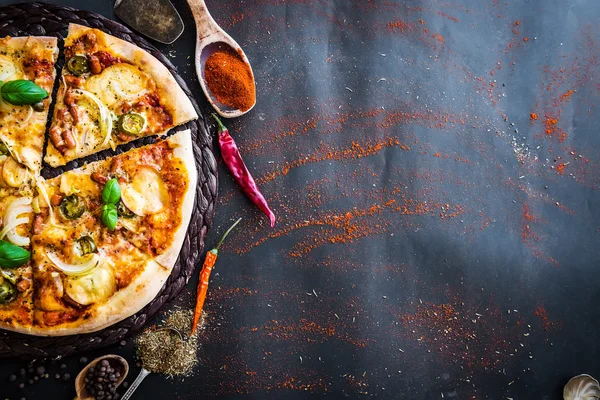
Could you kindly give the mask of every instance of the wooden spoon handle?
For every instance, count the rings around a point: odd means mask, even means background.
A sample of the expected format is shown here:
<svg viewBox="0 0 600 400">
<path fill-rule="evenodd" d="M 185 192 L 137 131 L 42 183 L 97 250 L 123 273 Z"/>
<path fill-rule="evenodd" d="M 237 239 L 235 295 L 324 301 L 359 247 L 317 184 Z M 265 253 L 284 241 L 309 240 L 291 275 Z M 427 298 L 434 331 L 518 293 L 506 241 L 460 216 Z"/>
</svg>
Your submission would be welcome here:
<svg viewBox="0 0 600 400">
<path fill-rule="evenodd" d="M 196 24 L 197 32 L 197 40 L 199 41 L 207 37 L 216 32 L 220 31 L 220 27 L 218 25 L 214 20 L 210 14 L 207 8 L 204 0 L 187 0 L 189 6 L 191 10 Z"/>
<path fill-rule="evenodd" d="M 145 377 L 149 375 L 151 371 L 145 370 L 147 369 L 142 368 L 139 374 L 135 380 L 131 385 L 129 388 L 121 398 L 121 400 L 127 400 L 132 396 L 134 392 L 141 383 Z"/>
</svg>

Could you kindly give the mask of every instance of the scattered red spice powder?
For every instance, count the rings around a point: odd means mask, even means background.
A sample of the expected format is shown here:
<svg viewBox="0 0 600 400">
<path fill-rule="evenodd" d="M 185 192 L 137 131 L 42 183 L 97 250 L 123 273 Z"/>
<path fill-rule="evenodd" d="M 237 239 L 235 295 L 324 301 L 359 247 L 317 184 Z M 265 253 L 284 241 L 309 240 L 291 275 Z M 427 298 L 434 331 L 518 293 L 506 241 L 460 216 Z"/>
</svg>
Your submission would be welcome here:
<svg viewBox="0 0 600 400">
<path fill-rule="evenodd" d="M 534 314 L 541 319 L 543 327 L 545 331 L 549 331 L 553 329 L 557 329 L 561 327 L 562 326 L 561 322 L 553 321 L 548 317 L 548 313 L 546 309 L 542 306 L 538 306 L 535 311 Z"/>
<path fill-rule="evenodd" d="M 533 242 L 536 242 L 540 240 L 540 236 L 533 232 L 531 225 L 533 223 L 538 223 L 542 221 L 538 217 L 534 216 L 531 212 L 528 204 L 524 203 L 522 207 L 522 213 L 521 232 L 522 242 L 530 246 L 531 246 Z"/>
<path fill-rule="evenodd" d="M 350 148 L 346 148 L 335 150 L 331 150 L 329 146 L 322 146 L 321 151 L 309 156 L 302 156 L 294 161 L 285 163 L 282 167 L 256 180 L 258 184 L 262 184 L 271 181 L 280 176 L 286 175 L 293 169 L 311 163 L 319 162 L 327 160 L 331 160 L 356 159 L 373 155 L 388 147 L 399 146 L 404 150 L 409 151 L 410 147 L 401 143 L 397 137 L 392 137 L 382 140 L 369 142 L 362 144 L 356 141 L 352 141 Z"/>
<path fill-rule="evenodd" d="M 276 178 L 266 183 L 281 211 L 290 219 L 282 226 L 291 228 L 273 237 L 288 235 L 297 225 L 298 242 L 288 253 L 295 264 L 308 268 L 327 268 L 335 273 L 344 273 L 350 270 L 363 272 L 364 266 L 357 260 L 344 264 L 338 259 L 322 258 L 320 254 L 310 253 L 312 249 L 325 245 L 334 244 L 351 253 L 360 248 L 360 243 L 351 244 L 362 237 L 421 228 L 423 218 L 435 218 L 436 228 L 444 229 L 446 225 L 455 232 L 462 232 L 455 228 L 461 226 L 457 220 L 442 222 L 457 215 L 463 215 L 467 224 L 471 218 L 486 227 L 491 220 L 486 214 L 475 212 L 460 204 L 449 205 L 450 199 L 460 203 L 461 198 L 445 199 L 443 193 L 444 185 L 450 182 L 473 193 L 481 188 L 475 182 L 464 182 L 464 177 L 453 173 L 452 168 L 440 167 L 428 169 L 427 165 L 424 169 L 402 176 L 402 182 L 392 184 L 393 188 L 379 188 L 367 191 L 363 189 L 364 185 L 354 185 L 356 193 L 347 190 L 352 182 L 344 179 L 330 178 L 300 184 L 293 202 L 286 202 L 282 200 L 289 193 L 280 193 Z M 324 107 L 309 104 L 316 114 L 307 116 L 300 108 L 290 110 L 289 116 L 272 124 L 274 131 L 266 130 L 240 138 L 246 151 L 254 155 L 268 155 L 276 149 L 285 148 L 292 161 L 306 154 L 315 162 L 328 161 L 322 155 L 328 154 L 321 145 L 329 135 L 343 132 L 347 140 L 342 142 L 336 141 L 338 147 L 330 150 L 342 157 L 333 160 L 344 162 L 349 168 L 342 173 L 348 176 L 363 173 L 373 179 L 381 176 L 381 171 L 368 171 L 366 157 L 344 156 L 344 150 L 352 150 L 355 141 L 362 150 L 376 143 L 382 143 L 394 137 L 400 142 L 409 144 L 413 152 L 405 155 L 412 157 L 422 154 L 432 154 L 435 147 L 426 147 L 434 142 L 422 136 L 407 136 L 412 129 L 408 124 L 417 124 L 430 128 L 440 129 L 439 135 L 456 133 L 459 124 L 471 126 L 472 122 L 464 118 L 423 109 L 422 104 L 411 104 L 411 108 L 394 110 L 391 116 L 389 111 L 376 108 L 369 110 L 352 110 L 348 112 L 323 112 Z M 486 354 L 513 347 L 520 350 L 518 338 L 523 336 L 519 329 L 527 325 L 513 315 L 508 317 L 505 309 L 501 314 L 496 307 L 491 307 L 493 315 L 490 319 L 485 306 L 477 307 L 463 298 L 427 304 L 408 313 L 414 317 L 406 327 L 418 327 L 412 333 L 405 329 L 397 335 L 414 339 L 418 344 L 435 353 L 443 351 L 443 359 L 462 367 L 477 367 L 477 371 L 484 371 L 487 366 L 508 367 L 511 360 L 519 358 L 492 354 Z M 346 330 L 330 321 L 316 320 L 313 315 L 305 318 L 305 322 L 280 317 L 284 304 L 273 305 L 280 325 L 292 327 L 290 331 L 284 329 L 281 334 L 283 339 L 274 338 L 275 345 L 270 347 L 270 342 L 259 351 L 268 361 L 261 361 L 261 365 L 250 368 L 243 362 L 252 359 L 247 353 L 223 360 L 223 378 L 219 379 L 219 384 L 208 382 L 216 390 L 244 393 L 261 390 L 281 389 L 324 392 L 334 379 L 312 372 L 306 363 L 297 369 L 280 361 L 292 359 L 298 364 L 298 353 L 289 354 L 287 349 L 278 353 L 277 347 L 290 347 L 295 351 L 303 351 L 306 344 L 340 341 L 345 345 L 351 342 L 335 336 Z M 526 243 L 535 257 L 547 259 L 551 265 L 558 264 L 553 258 L 546 255 L 533 246 L 540 237 L 538 224 L 547 223 L 531 211 L 528 205 L 522 216 L 516 213 L 514 227 L 518 233 L 520 221 L 527 224 Z M 264 339 L 263 325 L 255 326 L 233 335 L 223 334 L 233 328 L 227 318 L 220 315 L 226 311 L 219 309 L 219 317 L 225 328 L 214 328 L 212 343 L 218 345 L 223 338 L 229 341 L 227 347 L 246 352 L 235 340 L 246 340 L 245 334 L 261 332 Z M 426 25 L 423 19 L 416 23 L 408 22 L 404 25 L 393 26 L 378 25 L 377 32 L 383 31 L 389 34 L 411 33 L 410 39 L 439 47 L 438 40 L 426 30 L 422 31 L 417 24 Z M 241 296 L 262 296 L 261 299 L 289 299 L 291 294 L 277 289 L 271 293 L 258 293 L 245 287 L 239 290 L 223 290 L 222 301 L 234 299 L 237 309 Z M 476 75 L 460 62 L 460 55 L 448 49 L 449 61 L 435 60 L 444 68 L 453 73 L 462 81 L 466 74 L 471 80 Z M 292 86 L 291 82 L 305 77 L 292 72 L 289 77 L 269 77 L 269 82 L 274 84 L 262 89 L 283 92 Z M 559 140 L 562 136 L 558 126 L 562 111 L 552 104 L 542 104 L 539 109 L 540 116 L 551 115 L 557 130 L 553 132 Z M 367 392 L 368 381 L 361 372 L 356 376 L 349 374 L 344 376 L 349 387 Z M 569 100 L 572 94 L 558 96 L 559 87 L 567 84 L 559 79 L 554 79 L 548 86 L 552 103 Z M 523 194 L 528 200 L 555 204 L 546 193 L 539 197 L 529 187 L 527 191 L 515 188 L 518 197 Z M 267 36 L 265 25 L 272 29 L 286 29 L 286 21 L 276 20 L 272 17 L 262 17 L 261 26 Z M 489 82 L 489 76 L 482 85 L 492 101 L 500 95 L 501 86 Z M 385 7 L 397 7 L 396 3 L 367 1 L 359 6 L 388 11 Z M 450 320 L 437 323 L 427 322 L 433 312 L 448 310 Z M 409 181 L 427 189 L 428 193 L 403 191 L 404 184 Z M 332 209 L 331 203 L 339 198 L 355 201 L 352 205 L 341 209 Z M 368 138 L 356 135 L 353 130 L 360 127 L 360 132 L 385 131 L 387 135 Z M 382 268 L 390 275 L 395 271 L 407 271 L 410 267 L 386 266 Z M 274 165 L 276 171 L 287 165 L 280 160 L 288 160 L 279 153 L 272 158 L 283 165 Z M 483 155 L 491 154 L 486 147 L 470 145 L 469 149 L 478 151 Z M 302 225 L 306 215 L 302 210 L 311 210 L 317 208 L 306 226 Z M 260 237 L 266 233 L 258 225 L 248 236 Z M 311 0 L 298 0 L 293 3 L 316 7 L 320 6 Z M 424 9 L 416 7 L 409 11 L 409 7 L 403 6 L 402 13 L 418 12 L 421 16 Z M 483 316 L 474 323 L 467 317 L 481 311 Z M 416 216 L 413 218 L 390 218 L 392 212 L 402 212 L 402 216 Z M 234 198 L 230 189 L 218 201 Z M 243 121 L 237 121 L 235 127 L 243 133 Z M 293 307 L 299 301 L 294 298 L 284 305 Z M 243 375 L 248 376 L 249 380 L 241 382 L 234 377 Z M 516 35 L 513 40 L 517 47 L 524 47 Z M 380 157 L 387 147 L 369 156 Z M 433 162 L 440 164 L 438 160 L 426 160 L 424 156 L 420 161 L 424 163 Z M 282 341 L 289 341 L 292 345 L 276 346 Z M 212 365 L 208 364 L 213 371 L 219 372 L 219 366 Z M 396 100 L 387 98 L 386 103 L 398 104 Z M 434 157 L 447 158 L 445 154 L 435 153 Z M 468 333 L 478 334 L 475 340 L 468 337 Z M 407 213 L 397 210 L 399 205 L 403 205 Z M 282 365 L 291 372 L 281 374 Z M 560 74 L 568 75 L 567 68 L 563 67 Z M 279 1 L 273 1 L 268 4 L 286 4 Z M 369 343 L 367 339 L 361 338 L 359 343 Z M 493 0 L 495 6 L 499 6 L 499 0 Z M 244 242 L 236 248 L 246 248 Z M 328 40 L 323 38 L 311 38 L 311 40 Z M 452 329 L 451 333 L 444 332 L 448 327 Z M 439 212 L 440 207 L 450 211 Z M 275 361 L 269 361 L 277 356 L 281 357 Z M 423 12 L 434 13 L 430 8 Z M 485 317 L 484 327 L 479 326 Z M 483 175 L 488 165 L 482 167 Z M 398 315 L 404 316 L 405 308 Z M 524 342 L 525 352 L 529 343 Z M 420 289 L 426 293 L 430 288 Z M 372 115 L 357 115 L 371 112 Z M 430 311 L 429 315 L 424 314 L 424 310 Z M 586 163 L 590 163 L 590 159 L 584 158 Z M 264 125 L 271 126 L 272 120 Z M 325 14 L 315 14 L 328 18 Z M 399 147 L 397 143 L 389 147 Z M 558 208 L 567 209 L 561 204 Z M 518 20 L 514 26 L 521 25 Z M 332 264 L 343 266 L 338 268 Z M 240 285 L 248 285 L 242 281 Z M 526 311 L 528 317 L 532 314 Z"/>
<path fill-rule="evenodd" d="M 559 96 L 560 101 L 563 102 L 566 100 L 570 100 L 570 99 L 572 95 L 573 94 L 577 92 L 574 90 L 569 89 L 568 91 Z"/>
<path fill-rule="evenodd" d="M 534 112 L 533 111 L 530 115 L 530 119 L 533 121 L 538 119 L 538 115 Z"/>
<path fill-rule="evenodd" d="M 445 13 L 441 11 L 438 11 L 437 14 L 448 19 L 458 23 L 459 21 L 458 19 Z"/>
<path fill-rule="evenodd" d="M 555 136 L 559 142 L 563 142 L 566 138 L 566 133 L 556 125 L 560 122 L 558 116 L 552 116 L 547 114 L 544 118 L 544 122 L 545 134 L 551 136 Z"/>
<path fill-rule="evenodd" d="M 433 34 L 433 37 L 441 43 L 444 43 L 444 39 L 441 35 L 437 34 Z"/>
<path fill-rule="evenodd" d="M 402 33 L 406 33 L 410 31 L 414 28 L 414 25 L 405 22 L 400 20 L 395 20 L 397 21 L 388 22 L 386 26 L 387 26 L 388 31 L 396 33 L 398 32 Z"/>
<path fill-rule="evenodd" d="M 454 298 L 451 302 L 439 304 L 424 302 L 415 305 L 413 312 L 393 313 L 399 317 L 402 328 L 401 336 L 406 335 L 430 351 L 441 355 L 446 361 L 454 364 L 470 373 L 488 368 L 493 368 L 503 364 L 517 353 L 523 351 L 523 346 L 528 345 L 528 336 L 523 335 L 530 330 L 517 314 L 510 314 L 504 313 L 490 300 L 489 304 L 480 306 L 471 306 L 460 300 Z"/>
<path fill-rule="evenodd" d="M 558 174 L 562 175 L 564 174 L 564 170 L 566 165 L 565 163 L 559 163 L 556 168 L 558 173 Z"/>
<path fill-rule="evenodd" d="M 523 42 L 528 42 L 528 38 L 527 37 L 523 37 Z"/>
</svg>

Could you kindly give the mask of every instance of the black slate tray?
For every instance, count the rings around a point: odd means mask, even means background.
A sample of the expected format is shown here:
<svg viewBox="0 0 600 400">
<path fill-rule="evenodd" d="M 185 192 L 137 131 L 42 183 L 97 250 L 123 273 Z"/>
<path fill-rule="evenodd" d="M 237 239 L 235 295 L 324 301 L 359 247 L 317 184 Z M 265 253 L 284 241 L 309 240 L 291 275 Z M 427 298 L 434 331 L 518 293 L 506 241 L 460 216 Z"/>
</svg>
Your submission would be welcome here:
<svg viewBox="0 0 600 400">
<path fill-rule="evenodd" d="M 168 68 L 190 99 L 199 115 L 199 119 L 173 130 L 174 132 L 189 128 L 194 142 L 194 151 L 198 173 L 198 184 L 196 191 L 195 211 L 192 216 L 189 229 L 178 260 L 169 278 L 155 299 L 139 312 L 123 321 L 101 331 L 89 334 L 59 337 L 39 337 L 19 334 L 0 330 L 0 358 L 12 357 L 37 358 L 65 356 L 78 352 L 87 351 L 111 345 L 138 331 L 155 316 L 164 304 L 178 295 L 193 274 L 204 246 L 204 239 L 212 221 L 217 195 L 218 182 L 216 161 L 212 153 L 212 141 L 208 132 L 206 119 L 200 110 L 189 89 L 170 61 L 150 43 L 121 24 L 95 13 L 68 7 L 43 3 L 21 3 L 0 8 L 0 37 L 32 35 L 54 36 L 62 39 L 66 36 L 69 23 L 75 23 L 100 29 L 110 34 L 135 44 L 153 55 Z M 74 161 L 62 168 L 49 169 L 46 165 L 42 173 L 46 177 L 54 176 L 85 163 L 101 159 L 153 142 L 155 138 L 145 138 L 119 147 L 116 152 L 104 151 L 86 158 Z M 59 76 L 64 61 L 61 57 L 57 64 Z"/>
</svg>

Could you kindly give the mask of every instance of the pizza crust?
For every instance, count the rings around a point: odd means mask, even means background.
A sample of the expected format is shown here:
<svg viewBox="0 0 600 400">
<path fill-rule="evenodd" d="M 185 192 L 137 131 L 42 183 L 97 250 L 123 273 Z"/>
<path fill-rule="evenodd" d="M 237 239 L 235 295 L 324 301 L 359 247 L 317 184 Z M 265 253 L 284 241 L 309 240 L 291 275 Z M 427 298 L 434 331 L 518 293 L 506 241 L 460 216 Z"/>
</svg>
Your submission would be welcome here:
<svg viewBox="0 0 600 400">
<path fill-rule="evenodd" d="M 91 307 L 92 316 L 86 319 L 51 327 L 41 327 L 35 326 L 27 327 L 21 326 L 3 327 L 3 329 L 38 336 L 63 336 L 90 333 L 104 329 L 125 319 L 138 312 L 155 298 L 170 275 L 170 269 L 164 267 L 153 260 L 148 260 L 142 273 L 136 277 L 134 281 L 125 288 L 115 293 L 107 302 L 100 305 Z"/>
<path fill-rule="evenodd" d="M 118 57 L 140 68 L 154 79 L 161 103 L 171 115 L 173 119 L 173 125 L 176 126 L 198 118 L 198 116 L 190 100 L 181 88 L 167 68 L 157 59 L 149 53 L 133 44 L 107 34 L 100 30 L 76 24 L 69 24 L 69 31 L 67 39 L 65 41 L 65 46 L 69 46 L 72 42 L 92 29 L 96 35 L 98 39 L 103 40 L 105 45 Z"/>
<path fill-rule="evenodd" d="M 170 145 L 174 147 L 174 156 L 182 160 L 187 169 L 188 175 L 188 184 L 182 205 L 181 216 L 181 223 L 175 232 L 173 241 L 170 247 L 161 254 L 155 257 L 158 262 L 170 269 L 174 266 L 184 241 L 194 208 L 195 197 L 197 182 L 197 173 L 190 131 L 186 130 L 169 137 L 167 140 Z"/>
</svg>

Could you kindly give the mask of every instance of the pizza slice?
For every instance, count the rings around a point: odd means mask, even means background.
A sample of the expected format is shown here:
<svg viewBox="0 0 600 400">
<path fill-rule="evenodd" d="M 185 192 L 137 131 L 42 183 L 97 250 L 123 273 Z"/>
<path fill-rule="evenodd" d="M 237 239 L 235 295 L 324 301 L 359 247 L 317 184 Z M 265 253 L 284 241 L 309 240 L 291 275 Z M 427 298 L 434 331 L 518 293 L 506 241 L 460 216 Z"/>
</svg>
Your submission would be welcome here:
<svg viewBox="0 0 600 400">
<path fill-rule="evenodd" d="M 96 331 L 122 320 L 140 310 L 155 297 L 170 274 L 184 240 L 193 207 L 196 184 L 196 173 L 190 133 L 188 129 L 151 145 L 135 149 L 115 157 L 89 164 L 44 182 L 38 186 L 38 194 L 33 200 L 35 215 L 33 223 L 32 251 L 34 322 L 28 333 L 39 335 L 64 335 Z"/>
<path fill-rule="evenodd" d="M 48 116 L 49 107 L 51 100 L 49 96 L 33 104 L 20 104 L 29 103 L 37 99 L 25 98 L 6 98 L 4 93 L 0 98 L 0 157 L 7 156 L 2 162 L 1 168 L 0 187 L 19 187 L 23 185 L 28 171 L 34 175 L 39 174 L 42 159 L 44 138 Z M 54 65 L 58 55 L 57 39 L 49 37 L 8 37 L 0 39 L 0 81 L 4 84 L 3 93 L 10 89 L 16 96 L 32 90 L 28 81 L 32 82 L 48 94 L 52 93 L 55 76 Z M 16 170 L 12 175 L 10 170 Z"/>
<path fill-rule="evenodd" d="M 168 277 L 170 270 L 145 255 L 119 235 L 112 234 L 98 223 L 96 219 L 88 216 L 83 218 L 78 224 L 72 224 L 67 228 L 59 223 L 47 224 L 41 233 L 33 237 L 33 248 L 32 259 L 35 290 L 33 295 L 34 313 L 33 325 L 28 333 L 39 335 L 57 336 L 91 332 L 105 328 L 133 314 L 154 298 Z"/>
<path fill-rule="evenodd" d="M 152 55 L 132 44 L 95 29 L 73 24 L 69 24 L 69 33 L 65 41 L 65 61 L 55 107 L 45 159 L 50 166 L 56 167 L 78 158 L 146 136 L 166 133 L 169 129 L 197 118 L 193 105 L 165 66 Z"/>
<path fill-rule="evenodd" d="M 11 195 L 0 198 L 0 214 L 1 218 L 0 241 L 0 326 L 10 330 L 25 331 L 30 327 L 33 321 L 33 311 L 32 296 L 33 292 L 32 277 L 32 267 L 29 261 L 29 253 L 26 249 L 30 248 L 30 230 L 33 213 L 31 196 L 18 196 Z"/>
</svg>

